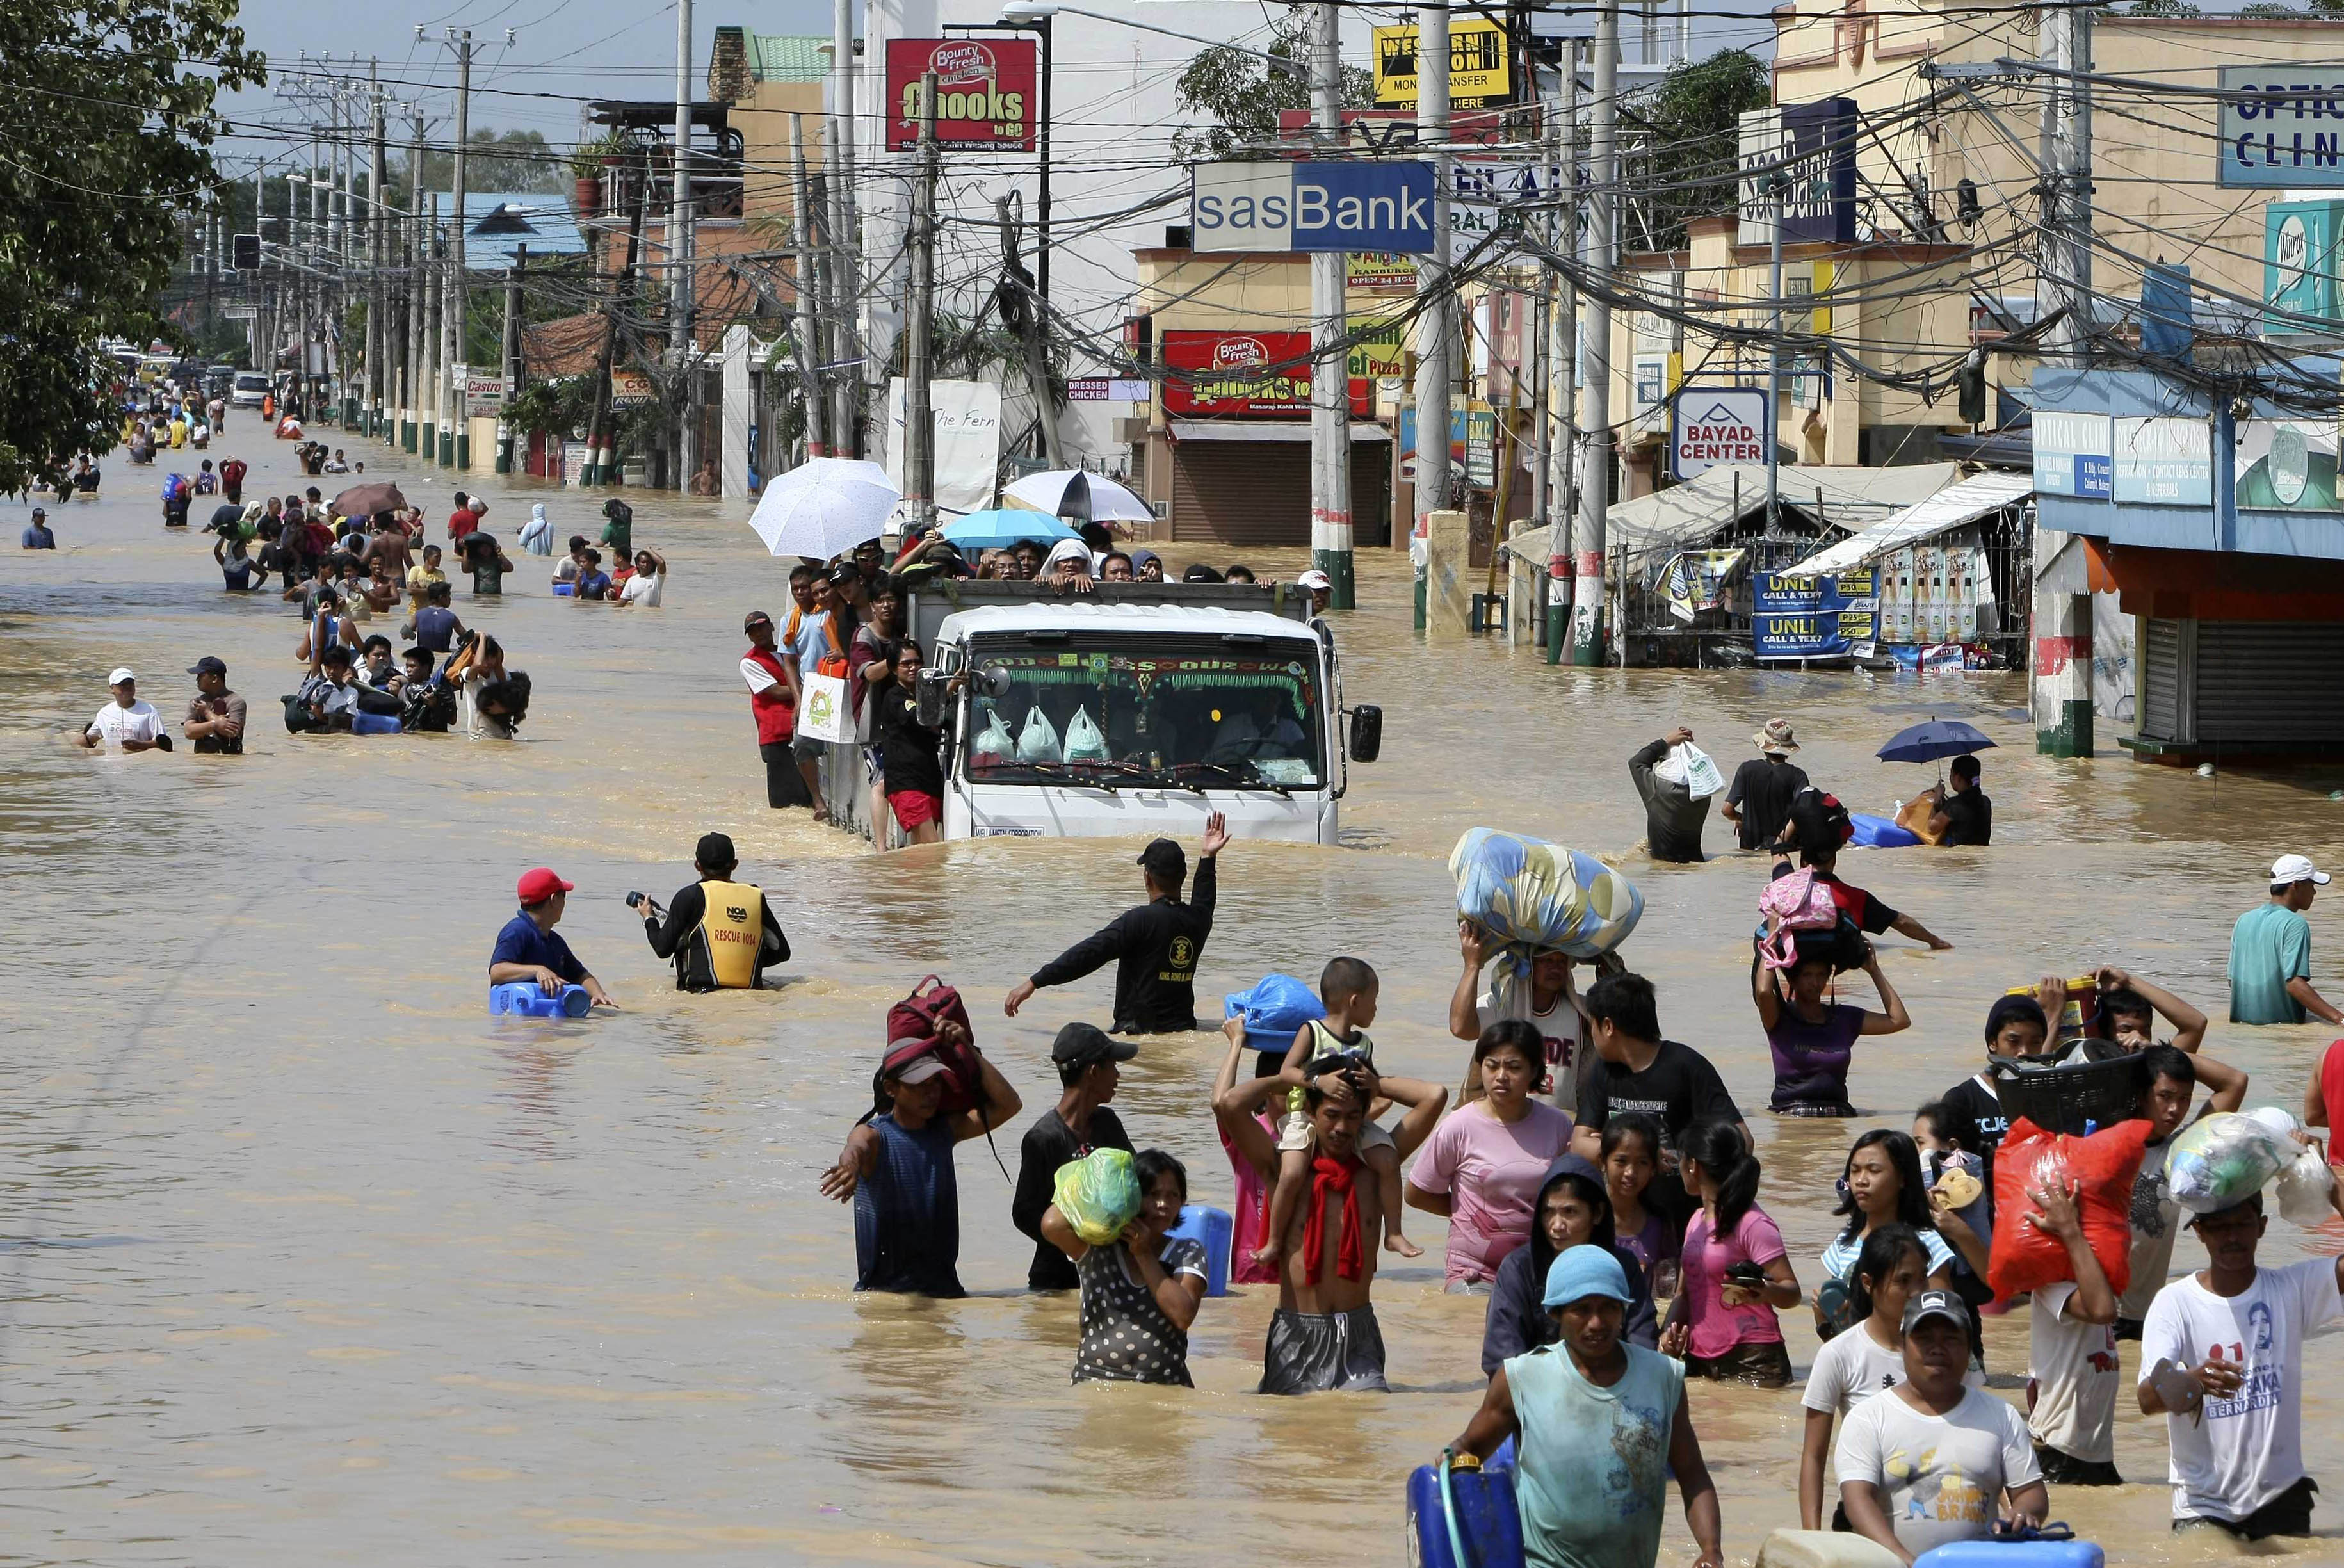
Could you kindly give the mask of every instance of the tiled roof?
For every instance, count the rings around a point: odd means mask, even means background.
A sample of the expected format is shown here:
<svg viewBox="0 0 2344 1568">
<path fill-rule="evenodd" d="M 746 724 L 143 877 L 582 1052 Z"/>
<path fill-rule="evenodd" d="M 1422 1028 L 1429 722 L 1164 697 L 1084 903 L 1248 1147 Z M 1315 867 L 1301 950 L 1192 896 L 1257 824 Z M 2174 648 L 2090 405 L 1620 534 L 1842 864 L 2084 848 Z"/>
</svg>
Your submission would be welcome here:
<svg viewBox="0 0 2344 1568">
<path fill-rule="evenodd" d="M 823 79 L 830 70 L 832 40 L 828 35 L 762 35 L 750 34 L 746 41 L 753 76 L 764 81 L 813 82 Z"/>
</svg>

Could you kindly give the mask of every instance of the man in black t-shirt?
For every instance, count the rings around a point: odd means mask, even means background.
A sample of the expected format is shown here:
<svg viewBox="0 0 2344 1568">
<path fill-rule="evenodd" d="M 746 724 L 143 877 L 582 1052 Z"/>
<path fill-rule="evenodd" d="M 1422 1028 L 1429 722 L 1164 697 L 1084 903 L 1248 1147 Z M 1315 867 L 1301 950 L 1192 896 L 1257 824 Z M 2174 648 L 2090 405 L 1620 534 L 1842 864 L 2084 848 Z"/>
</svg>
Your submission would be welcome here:
<svg viewBox="0 0 2344 1568">
<path fill-rule="evenodd" d="M 1790 721 L 1777 718 L 1752 738 L 1761 750 L 1762 757 L 1743 763 L 1731 782 L 1721 814 L 1737 824 L 1739 846 L 1745 850 L 1772 848 L 1781 836 L 1793 800 L 1801 790 L 1810 787 L 1808 776 L 1789 759 L 1798 747 Z"/>
<path fill-rule="evenodd" d="M 1641 1112 L 1662 1126 L 1669 1147 L 1661 1151 L 1663 1169 L 1647 1190 L 1645 1202 L 1668 1216 L 1680 1232 L 1696 1205 L 1678 1178 L 1675 1146 L 1686 1128 L 1701 1120 L 1729 1120 L 1749 1139 L 1747 1125 L 1713 1064 L 1692 1047 L 1661 1037 L 1654 987 L 1646 977 L 1625 972 L 1603 976 L 1589 988 L 1583 1002 L 1594 1054 L 1585 1059 L 1580 1075 L 1572 1151 L 1601 1166 L 1601 1134 L 1612 1113 Z"/>
<path fill-rule="evenodd" d="M 1224 814 L 1216 811 L 1207 816 L 1192 901 L 1183 902 L 1179 895 L 1186 878 L 1186 857 L 1177 841 L 1154 839 L 1138 856 L 1150 902 L 1129 911 L 1013 986 L 1005 999 L 1005 1013 L 1012 1017 L 1037 988 L 1082 978 L 1114 959 L 1117 964 L 1113 1030 L 1118 1033 L 1187 1032 L 1196 1028 L 1193 976 L 1210 931 L 1217 897 L 1216 857 L 1229 839 Z"/>
<path fill-rule="evenodd" d="M 1976 756 L 1965 754 L 1955 758 L 1949 766 L 1950 792 L 1943 797 L 1930 824 L 1941 847 L 1990 845 L 1992 831 L 1992 803 L 1981 787 L 1982 766 Z"/>
<path fill-rule="evenodd" d="M 1024 1136 L 1012 1212 L 1015 1227 L 1037 1243 L 1028 1275 L 1030 1290 L 1074 1290 L 1081 1283 L 1074 1262 L 1041 1235 L 1040 1221 L 1054 1199 L 1056 1174 L 1061 1167 L 1101 1148 L 1133 1149 L 1118 1115 L 1106 1107 L 1119 1083 L 1118 1064 L 1136 1057 L 1137 1046 L 1114 1040 L 1092 1024 L 1072 1021 L 1062 1027 L 1053 1042 L 1052 1058 L 1062 1082 L 1062 1098 L 1042 1114 Z"/>
</svg>

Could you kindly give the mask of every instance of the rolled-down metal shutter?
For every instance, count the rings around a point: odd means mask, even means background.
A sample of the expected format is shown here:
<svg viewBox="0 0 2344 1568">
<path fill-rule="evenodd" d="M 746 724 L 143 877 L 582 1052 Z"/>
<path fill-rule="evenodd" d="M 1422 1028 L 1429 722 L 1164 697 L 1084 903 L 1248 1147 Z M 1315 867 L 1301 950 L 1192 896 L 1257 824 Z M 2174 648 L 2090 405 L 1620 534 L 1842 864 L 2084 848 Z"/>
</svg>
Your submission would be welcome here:
<svg viewBox="0 0 2344 1568">
<path fill-rule="evenodd" d="M 2139 653 L 2140 708 L 2140 732 L 2145 737 L 2170 741 L 2181 738 L 2176 733 L 2179 714 L 2180 662 L 2183 639 L 2180 621 L 2151 618 L 2147 622 L 2147 641 Z"/>
<path fill-rule="evenodd" d="M 2269 742 L 2344 744 L 2344 622 L 2260 622 L 2200 621 L 2197 626 L 2196 691 L 2197 740 L 2232 743 Z"/>
<path fill-rule="evenodd" d="M 1310 541 L 1310 446 L 1306 442 L 1247 442 L 1192 440 L 1173 447 L 1172 538 L 1177 541 L 1208 541 L 1240 546 L 1308 546 Z"/>
</svg>

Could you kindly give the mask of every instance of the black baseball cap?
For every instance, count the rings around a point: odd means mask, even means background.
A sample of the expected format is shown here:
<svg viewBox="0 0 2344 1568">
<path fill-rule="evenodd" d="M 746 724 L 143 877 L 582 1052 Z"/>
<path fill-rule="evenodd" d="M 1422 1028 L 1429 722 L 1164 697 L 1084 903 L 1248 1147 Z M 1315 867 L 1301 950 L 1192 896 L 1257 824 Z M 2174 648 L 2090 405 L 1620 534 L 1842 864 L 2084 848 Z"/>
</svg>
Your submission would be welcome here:
<svg viewBox="0 0 2344 1568">
<path fill-rule="evenodd" d="M 699 839 L 695 852 L 696 862 L 704 865 L 730 865 L 738 863 L 733 842 L 723 833 L 712 832 L 704 835 Z"/>
<path fill-rule="evenodd" d="M 216 674 L 225 677 L 227 673 L 227 668 L 224 661 L 215 656 L 204 656 L 194 665 L 189 667 L 186 673 L 196 675 Z"/>
<path fill-rule="evenodd" d="M 1163 884 L 1178 884 L 1186 879 L 1186 855 L 1177 842 L 1167 838 L 1157 838 L 1149 843 L 1137 858 L 1137 864 Z"/>
<path fill-rule="evenodd" d="M 1968 1308 L 1960 1297 L 1953 1291 L 1943 1290 L 1930 1290 L 1915 1294 L 1908 1301 L 1902 1321 L 1902 1331 L 1908 1335 L 1923 1321 L 1931 1317 L 1943 1318 L 1966 1331 L 1971 1321 Z"/>
<path fill-rule="evenodd" d="M 1093 1024 L 1076 1021 L 1063 1026 L 1055 1037 L 1052 1048 L 1052 1060 L 1059 1066 L 1086 1065 L 1106 1060 L 1128 1061 L 1137 1057 L 1138 1047 L 1133 1042 L 1115 1040 Z"/>
<path fill-rule="evenodd" d="M 769 613 L 762 610 L 753 610 L 744 618 L 743 625 L 745 632 L 760 625 L 771 626 L 773 622 Z"/>
</svg>

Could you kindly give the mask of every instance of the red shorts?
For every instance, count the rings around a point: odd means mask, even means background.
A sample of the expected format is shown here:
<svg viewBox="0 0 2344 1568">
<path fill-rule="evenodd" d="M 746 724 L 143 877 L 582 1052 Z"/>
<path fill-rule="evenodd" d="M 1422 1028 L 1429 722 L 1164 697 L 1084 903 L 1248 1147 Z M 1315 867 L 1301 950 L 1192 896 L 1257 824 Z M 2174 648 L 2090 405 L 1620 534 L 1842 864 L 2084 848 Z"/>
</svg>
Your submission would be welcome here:
<svg viewBox="0 0 2344 1568">
<path fill-rule="evenodd" d="M 897 823 L 907 834 L 925 823 L 940 820 L 942 803 L 940 796 L 920 791 L 904 791 L 889 794 L 887 799 Z"/>
</svg>

